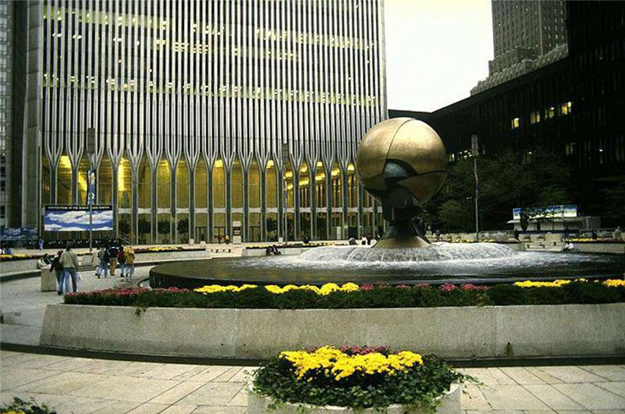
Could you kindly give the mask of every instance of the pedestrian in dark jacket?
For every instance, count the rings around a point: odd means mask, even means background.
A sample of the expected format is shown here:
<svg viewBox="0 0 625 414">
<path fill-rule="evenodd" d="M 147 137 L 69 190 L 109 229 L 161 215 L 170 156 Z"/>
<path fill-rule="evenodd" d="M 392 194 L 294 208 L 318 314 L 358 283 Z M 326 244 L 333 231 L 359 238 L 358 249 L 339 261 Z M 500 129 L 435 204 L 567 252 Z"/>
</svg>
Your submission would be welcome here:
<svg viewBox="0 0 625 414">
<path fill-rule="evenodd" d="M 64 270 L 60 260 L 63 251 L 59 250 L 53 260 L 51 266 L 51 271 L 55 272 L 57 283 L 57 294 L 62 296 L 63 290 L 62 286 Z"/>
</svg>

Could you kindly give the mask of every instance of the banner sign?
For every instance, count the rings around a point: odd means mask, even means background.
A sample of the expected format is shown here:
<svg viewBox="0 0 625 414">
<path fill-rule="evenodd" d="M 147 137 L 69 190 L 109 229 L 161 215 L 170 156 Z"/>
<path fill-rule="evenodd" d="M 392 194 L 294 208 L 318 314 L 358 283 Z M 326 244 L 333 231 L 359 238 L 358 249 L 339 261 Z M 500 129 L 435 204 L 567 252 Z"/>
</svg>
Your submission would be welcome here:
<svg viewBox="0 0 625 414">
<path fill-rule="evenodd" d="M 86 204 L 89 205 L 93 205 L 95 202 L 96 180 L 96 173 L 95 169 L 89 169 L 87 175 L 87 181 L 88 185 L 86 199 Z"/>
<path fill-rule="evenodd" d="M 8 228 L 0 227 L 0 241 L 17 241 L 38 240 L 38 233 L 37 229 L 25 228 Z"/>
<path fill-rule="evenodd" d="M 542 211 L 542 214 L 539 214 L 532 217 L 533 219 L 546 218 L 558 218 L 573 217 L 577 217 L 577 205 L 560 205 L 556 206 L 551 206 Z M 513 220 L 520 220 L 521 214 L 521 208 L 513 208 Z"/>
<path fill-rule="evenodd" d="M 88 206 L 67 206 L 55 205 L 45 207 L 44 224 L 44 230 L 56 232 L 71 231 L 89 231 L 90 212 Z M 92 225 L 93 231 L 108 231 L 113 230 L 113 213 L 112 206 L 108 205 L 94 205 L 92 212 Z"/>
</svg>

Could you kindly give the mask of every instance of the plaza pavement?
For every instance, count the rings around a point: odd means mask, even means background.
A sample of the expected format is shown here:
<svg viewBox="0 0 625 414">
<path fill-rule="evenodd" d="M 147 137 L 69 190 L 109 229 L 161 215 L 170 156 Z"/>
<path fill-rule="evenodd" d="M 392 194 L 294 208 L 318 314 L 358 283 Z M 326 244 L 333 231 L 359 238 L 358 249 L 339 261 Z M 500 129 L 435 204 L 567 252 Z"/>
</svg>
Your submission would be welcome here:
<svg viewBox="0 0 625 414">
<path fill-rule="evenodd" d="M 245 413 L 247 404 L 245 385 L 254 367 L 137 362 L 25 353 L 2 350 L 0 354 L 0 399 L 3 404 L 11 402 L 14 396 L 47 404 L 59 413 L 154 413 L 177 414 L 192 413 L 233 414 Z M 468 368 L 463 371 L 477 378 L 482 385 L 467 384 L 462 399 L 463 414 L 625 414 L 625 365 L 568 365 L 489 368 Z M 61 303 L 62 298 L 54 292 L 40 293 L 38 277 L 0 283 L 0 308 L 6 323 L 0 325 L 0 342 L 37 346 L 46 306 L 52 303 Z M 119 276 L 97 279 L 92 272 L 84 272 L 79 291 L 100 289 L 126 284 Z M 134 280 L 146 278 L 150 267 L 138 267 Z"/>
<path fill-rule="evenodd" d="M 77 413 L 144 413 L 182 414 L 193 413 L 228 414 L 245 414 L 247 407 L 246 382 L 256 368 L 249 367 L 192 365 L 104 360 L 0 351 L 1 376 L 0 381 L 2 403 L 11 402 L 14 396 L 47 404 L 60 414 Z M 508 368 L 470 368 L 463 371 L 476 377 L 483 385 L 466 385 L 462 400 L 463 414 L 625 414 L 625 365 L 588 366 L 512 367 Z"/>
</svg>

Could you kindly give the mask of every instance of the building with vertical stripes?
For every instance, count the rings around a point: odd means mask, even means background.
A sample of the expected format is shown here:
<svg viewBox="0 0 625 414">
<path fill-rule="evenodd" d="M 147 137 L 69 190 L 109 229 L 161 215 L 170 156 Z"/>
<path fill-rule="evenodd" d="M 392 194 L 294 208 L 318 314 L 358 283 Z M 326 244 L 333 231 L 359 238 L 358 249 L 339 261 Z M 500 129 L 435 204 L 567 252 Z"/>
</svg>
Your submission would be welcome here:
<svg viewBox="0 0 625 414">
<path fill-rule="evenodd" d="M 373 235 L 382 224 L 380 209 L 358 183 L 353 166 L 358 142 L 370 127 L 387 118 L 383 0 L 208 0 L 196 1 L 144 0 L 48 0 L 28 2 L 28 23 L 24 34 L 39 42 L 29 42 L 25 107 L 24 153 L 38 178 L 24 185 L 23 227 L 42 227 L 41 215 L 34 214 L 32 199 L 42 212 L 45 205 L 85 205 L 88 171 L 92 161 L 97 171 L 97 203 L 113 205 L 116 235 L 136 243 L 183 243 L 190 239 L 212 241 L 233 233 L 233 223 L 240 222 L 243 241 L 275 240 L 279 237 L 319 240 Z"/>
</svg>

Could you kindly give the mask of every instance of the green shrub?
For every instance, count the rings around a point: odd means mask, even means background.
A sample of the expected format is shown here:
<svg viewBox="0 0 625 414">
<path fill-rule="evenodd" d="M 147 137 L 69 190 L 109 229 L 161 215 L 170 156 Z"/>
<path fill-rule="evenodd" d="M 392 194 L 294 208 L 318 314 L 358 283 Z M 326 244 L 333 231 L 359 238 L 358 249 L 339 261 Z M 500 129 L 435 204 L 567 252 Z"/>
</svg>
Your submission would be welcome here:
<svg viewBox="0 0 625 414">
<path fill-rule="evenodd" d="M 461 288 L 451 285 L 446 285 L 440 288 L 415 286 L 398 287 L 386 285 L 368 288 L 350 292 L 336 291 L 326 295 L 320 295 L 310 290 L 291 290 L 280 294 L 272 293 L 261 286 L 236 292 L 229 291 L 203 294 L 183 289 L 113 289 L 98 291 L 69 294 L 64 297 L 65 304 L 112 306 L 130 306 L 143 309 L 154 307 L 201 308 L 331 309 L 424 307 L 495 306 L 522 305 L 561 304 L 592 304 L 625 302 L 625 286 L 611 287 L 598 283 L 580 281 L 567 284 L 561 287 L 537 287 L 525 288 L 508 284 L 500 284 L 487 288 L 483 287 Z"/>
</svg>

